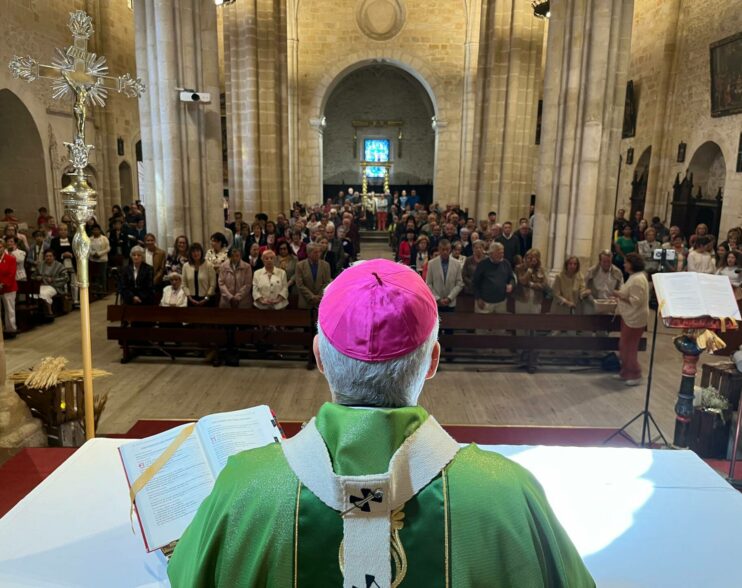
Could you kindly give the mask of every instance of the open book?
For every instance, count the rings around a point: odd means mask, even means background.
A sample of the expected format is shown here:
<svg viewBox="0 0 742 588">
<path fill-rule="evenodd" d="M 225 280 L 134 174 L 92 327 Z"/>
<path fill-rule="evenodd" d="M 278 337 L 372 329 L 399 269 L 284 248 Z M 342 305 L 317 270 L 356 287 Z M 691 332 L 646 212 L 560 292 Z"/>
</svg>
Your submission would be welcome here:
<svg viewBox="0 0 742 588">
<path fill-rule="evenodd" d="M 281 441 L 282 433 L 269 406 L 261 405 L 251 408 L 232 412 L 209 415 L 199 420 L 194 429 L 167 462 L 141 490 L 136 496 L 135 506 L 147 550 L 153 551 L 179 539 L 194 517 L 199 506 L 210 493 L 217 477 L 226 464 L 228 457 L 242 451 Z M 119 450 L 129 485 L 133 484 L 147 468 L 163 453 L 185 428 L 193 425 L 187 423 L 151 437 L 122 445 Z"/>
<path fill-rule="evenodd" d="M 709 317 L 718 319 L 723 318 L 733 318 L 737 320 L 742 320 L 732 286 L 727 276 L 689 272 L 659 273 L 653 275 L 652 280 L 659 302 L 662 319 Z"/>
</svg>

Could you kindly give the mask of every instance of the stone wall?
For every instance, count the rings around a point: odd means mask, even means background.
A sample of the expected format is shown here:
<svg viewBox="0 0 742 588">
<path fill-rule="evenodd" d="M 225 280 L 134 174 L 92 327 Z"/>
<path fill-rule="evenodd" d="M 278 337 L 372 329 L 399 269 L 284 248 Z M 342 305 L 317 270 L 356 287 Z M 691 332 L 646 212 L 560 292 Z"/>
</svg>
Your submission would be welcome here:
<svg viewBox="0 0 742 588">
<path fill-rule="evenodd" d="M 723 152 L 726 175 L 724 179 L 724 207 L 722 212 L 721 233 L 742 222 L 742 174 L 735 172 L 740 132 L 742 128 L 742 114 L 717 118 L 711 118 L 709 47 L 711 43 L 725 38 L 742 30 L 742 14 L 737 3 L 729 0 L 669 0 L 661 2 L 654 0 L 635 0 L 629 79 L 633 79 L 638 92 L 638 115 L 636 136 L 621 141 L 621 153 L 625 156 L 628 148 L 633 146 L 637 159 L 647 146 L 653 146 L 645 216 L 657 215 L 669 219 L 671 212 L 672 185 L 677 173 L 684 174 L 699 147 L 708 141 L 716 142 Z M 618 206 L 628 206 L 634 165 L 623 165 Z M 680 142 L 687 143 L 685 163 L 676 163 L 677 149 Z M 715 185 L 721 182 L 718 162 L 713 173 Z"/>
<path fill-rule="evenodd" d="M 435 134 L 431 126 L 431 118 L 435 113 L 426 91 L 416 79 L 400 69 L 382 65 L 374 65 L 351 73 L 336 87 L 329 99 L 325 110 L 326 124 L 323 136 L 324 168 L 324 184 L 345 184 L 359 186 L 362 178 L 359 163 L 363 158 L 364 138 L 385 138 L 390 140 L 392 165 L 391 184 L 420 184 L 433 183 Z M 357 128 L 357 153 L 353 155 L 354 120 L 398 120 L 403 122 L 402 153 L 398 149 L 398 127 Z"/>
<path fill-rule="evenodd" d="M 331 90 L 351 71 L 375 62 L 387 63 L 401 67 L 423 84 L 431 95 L 437 119 L 435 178 L 435 198 L 454 202 L 459 200 L 463 79 L 467 17 L 465 3 L 445 0 L 390 0 L 384 2 L 338 2 L 331 0 L 303 0 L 298 5 L 298 14 L 289 14 L 289 19 L 295 18 L 298 41 L 296 45 L 297 65 L 295 82 L 297 95 L 297 111 L 299 191 L 320 196 L 322 188 L 322 119 Z M 377 8 L 387 10 L 394 16 L 388 19 L 376 13 Z"/>
<path fill-rule="evenodd" d="M 16 192 L 10 195 L 0 193 L 0 208 L 6 207 L 35 209 L 45 204 L 58 219 L 62 214 L 61 198 L 58 193 L 67 163 L 67 150 L 62 143 L 71 139 L 73 132 L 70 100 L 52 101 L 50 83 L 42 79 L 31 84 L 11 78 L 6 65 L 14 54 L 30 55 L 43 63 L 49 63 L 57 47 L 62 48 L 71 44 L 72 38 L 67 26 L 69 12 L 83 8 L 93 17 L 96 33 L 89 43 L 89 50 L 106 56 L 112 73 L 134 72 L 134 44 L 133 15 L 125 0 L 70 0 L 66 2 L 43 2 L 39 0 L 4 0 L 0 6 L 0 89 L 8 89 L 21 100 L 32 116 L 42 141 L 46 194 L 19 195 L 33 200 L 33 207 L 24 205 Z M 135 174 L 134 144 L 138 137 L 138 113 L 136 101 L 112 95 L 105 110 L 94 109 L 88 124 L 88 142 L 97 146 L 91 153 L 91 165 L 94 175 L 92 182 L 98 190 L 100 218 L 107 218 L 110 206 L 120 200 L 118 164 L 125 159 Z M 125 156 L 116 155 L 116 137 L 124 138 Z M 4 141 L 8 129 L 0 129 Z M 136 177 L 132 181 L 136 193 Z"/>
</svg>

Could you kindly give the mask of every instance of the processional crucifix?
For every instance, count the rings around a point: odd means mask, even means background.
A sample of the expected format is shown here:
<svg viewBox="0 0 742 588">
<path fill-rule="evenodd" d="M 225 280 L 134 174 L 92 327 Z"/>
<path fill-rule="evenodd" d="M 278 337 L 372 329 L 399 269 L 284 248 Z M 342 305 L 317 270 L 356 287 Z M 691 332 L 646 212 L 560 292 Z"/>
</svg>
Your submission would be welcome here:
<svg viewBox="0 0 742 588">
<path fill-rule="evenodd" d="M 94 437 L 94 402 L 92 380 L 92 358 L 90 325 L 88 264 L 90 241 L 85 231 L 85 225 L 92 215 L 96 206 L 96 191 L 88 184 L 85 169 L 88 165 L 89 153 L 94 146 L 86 144 L 85 130 L 88 105 L 97 105 L 103 107 L 109 91 L 114 91 L 131 98 L 140 97 L 144 90 L 142 81 L 127 74 L 115 77 L 109 76 L 106 58 L 88 51 L 88 41 L 94 31 L 91 17 L 83 11 L 79 10 L 71 13 L 68 25 L 74 40 L 72 45 L 63 50 L 57 49 L 51 65 L 44 65 L 29 56 L 23 57 L 14 56 L 8 66 L 13 77 L 32 82 L 40 78 L 52 80 L 52 93 L 54 100 L 74 95 L 73 111 L 75 122 L 75 130 L 73 143 L 66 142 L 73 171 L 68 174 L 71 179 L 70 184 L 61 191 L 66 212 L 70 215 L 77 229 L 73 239 L 73 248 L 77 261 L 77 278 L 79 286 L 85 406 L 85 426 L 87 439 Z"/>
</svg>

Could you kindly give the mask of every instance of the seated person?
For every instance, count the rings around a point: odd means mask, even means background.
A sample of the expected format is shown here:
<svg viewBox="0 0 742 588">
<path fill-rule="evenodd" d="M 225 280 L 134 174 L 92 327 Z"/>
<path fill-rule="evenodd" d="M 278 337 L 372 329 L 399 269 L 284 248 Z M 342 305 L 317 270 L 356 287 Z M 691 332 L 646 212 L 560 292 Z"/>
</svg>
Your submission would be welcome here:
<svg viewBox="0 0 742 588">
<path fill-rule="evenodd" d="M 145 249 L 137 245 L 132 248 L 130 252 L 130 263 L 121 273 L 119 288 L 119 293 L 122 299 L 123 304 L 130 305 L 151 305 L 155 303 L 154 275 L 154 269 L 144 262 Z"/>
<path fill-rule="evenodd" d="M 410 268 L 379 259 L 353 265 L 328 286 L 319 308 L 314 350 L 319 370 L 328 381 L 333 401 L 322 406 L 318 414 L 294 438 L 232 456 L 174 551 L 168 570 L 172 586 L 297 586 L 422 587 L 449 585 L 463 587 L 591 587 L 595 585 L 581 558 L 552 511 L 540 485 L 528 471 L 500 455 L 470 445 L 462 449 L 417 402 L 426 379 L 434 377 L 440 360 L 436 301 L 420 277 Z"/>
<path fill-rule="evenodd" d="M 188 303 L 188 298 L 182 286 L 182 276 L 178 272 L 172 271 L 168 276 L 169 285 L 164 288 L 160 305 L 164 307 L 187 307 Z"/>
<path fill-rule="evenodd" d="M 43 263 L 37 266 L 34 278 L 40 281 L 40 286 L 39 297 L 44 302 L 45 308 L 45 313 L 47 317 L 53 316 L 52 304 L 55 295 L 65 296 L 68 280 L 68 274 L 63 265 L 55 259 L 54 251 L 47 249 L 43 255 Z"/>
</svg>

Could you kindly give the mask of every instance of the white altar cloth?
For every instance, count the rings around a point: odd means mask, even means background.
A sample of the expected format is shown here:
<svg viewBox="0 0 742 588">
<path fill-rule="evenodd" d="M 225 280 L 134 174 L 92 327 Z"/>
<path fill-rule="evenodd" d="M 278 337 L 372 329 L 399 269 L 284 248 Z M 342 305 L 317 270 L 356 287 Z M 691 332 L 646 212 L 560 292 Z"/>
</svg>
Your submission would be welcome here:
<svg viewBox="0 0 742 588">
<path fill-rule="evenodd" d="M 731 563 L 738 560 L 739 525 L 742 521 L 742 496 L 692 452 L 631 449 L 510 446 L 484 446 L 506 455 L 529 469 L 540 480 L 559 519 L 575 543 L 599 587 L 698 588 L 740 586 L 740 579 Z M 116 448 L 126 440 L 94 439 L 82 447 L 0 520 L 0 586 L 16 588 L 168 586 L 165 558 L 158 552 L 147 554 L 137 524 L 133 533 L 129 520 L 128 488 Z"/>
</svg>

